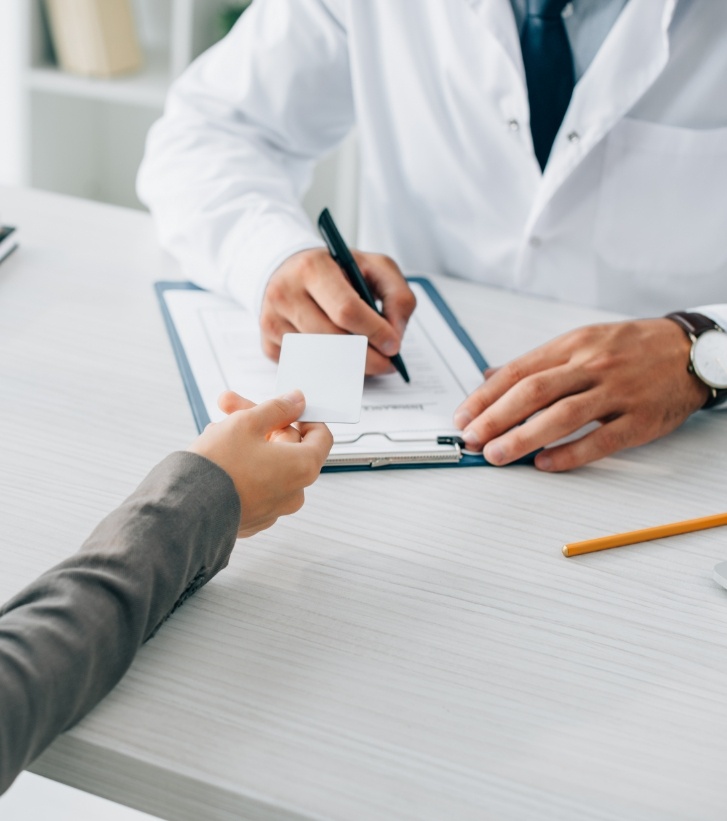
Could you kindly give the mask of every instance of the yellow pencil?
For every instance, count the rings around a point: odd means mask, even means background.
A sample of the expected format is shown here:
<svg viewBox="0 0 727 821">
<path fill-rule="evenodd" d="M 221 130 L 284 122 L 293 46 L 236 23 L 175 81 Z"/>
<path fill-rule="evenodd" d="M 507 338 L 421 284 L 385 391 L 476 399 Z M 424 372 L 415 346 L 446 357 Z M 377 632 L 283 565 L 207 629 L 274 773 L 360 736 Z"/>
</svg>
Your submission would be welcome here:
<svg viewBox="0 0 727 821">
<path fill-rule="evenodd" d="M 634 531 L 567 544 L 563 546 L 562 551 L 566 558 L 593 552 L 695 531 L 727 525 L 727 513 L 718 514 Z"/>
</svg>

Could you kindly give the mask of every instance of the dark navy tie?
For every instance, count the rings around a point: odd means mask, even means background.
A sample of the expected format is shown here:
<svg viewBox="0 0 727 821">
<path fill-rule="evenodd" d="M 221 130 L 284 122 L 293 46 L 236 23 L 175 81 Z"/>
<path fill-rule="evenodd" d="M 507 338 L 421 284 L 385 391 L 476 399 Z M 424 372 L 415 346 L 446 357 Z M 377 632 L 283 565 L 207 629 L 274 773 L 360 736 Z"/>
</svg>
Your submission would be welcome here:
<svg viewBox="0 0 727 821">
<path fill-rule="evenodd" d="M 530 109 L 530 123 L 535 153 L 541 168 L 545 167 L 552 145 L 568 106 L 574 86 L 574 75 L 572 55 L 561 13 L 569 0 L 526 0 L 526 14 L 521 35 L 521 45 L 527 84 Z"/>
</svg>

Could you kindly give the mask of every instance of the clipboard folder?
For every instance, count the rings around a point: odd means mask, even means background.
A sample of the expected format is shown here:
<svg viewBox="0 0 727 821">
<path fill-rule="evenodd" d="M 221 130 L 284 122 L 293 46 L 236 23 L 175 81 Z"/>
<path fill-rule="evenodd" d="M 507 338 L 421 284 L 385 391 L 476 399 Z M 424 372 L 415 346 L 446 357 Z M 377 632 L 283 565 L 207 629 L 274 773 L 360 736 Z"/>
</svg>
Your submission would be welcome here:
<svg viewBox="0 0 727 821">
<path fill-rule="evenodd" d="M 241 317 L 255 323 L 255 336 L 240 344 L 240 350 L 254 357 L 255 367 L 269 368 L 274 375 L 275 364 L 267 361 L 259 348 L 257 320 L 235 304 L 201 289 L 189 282 L 156 282 L 154 284 L 164 320 L 198 430 L 215 420 L 214 398 L 225 389 L 234 389 L 257 402 L 273 394 L 256 397 L 248 392 L 246 384 L 230 384 L 231 380 L 209 373 L 218 369 L 223 375 L 225 351 L 219 352 L 228 342 L 215 343 L 210 337 L 216 335 L 219 320 L 233 322 L 229 312 L 237 312 L 235 329 Z M 451 426 L 452 407 L 447 409 L 448 419 L 439 430 L 398 430 L 395 425 L 382 431 L 364 421 L 364 429 L 357 426 L 330 425 L 334 437 L 334 447 L 323 471 L 449 466 L 467 467 L 487 464 L 481 453 L 467 453 L 457 440 L 458 431 Z M 444 351 L 437 350 L 437 357 L 447 371 L 450 359 L 458 359 L 460 372 L 454 375 L 455 382 L 461 382 L 462 400 L 481 380 L 487 362 L 432 283 L 426 278 L 411 276 L 408 280 L 417 294 L 420 305 L 414 315 L 423 310 L 421 304 L 426 302 L 430 327 L 419 332 L 424 344 L 433 346 L 431 324 L 439 327 L 440 338 L 447 337 Z M 383 393 L 373 388 L 369 395 L 386 396 L 386 390 L 403 391 L 407 388 L 397 374 L 395 381 L 385 383 Z M 218 344 L 217 349 L 209 360 L 201 360 L 200 346 Z M 198 322 L 197 316 L 206 312 L 206 330 L 194 330 L 189 326 Z M 369 407 L 385 417 L 389 406 L 380 402 Z M 197 303 L 197 314 L 191 313 L 188 305 L 180 308 L 181 303 Z M 232 336 L 220 331 L 219 338 L 224 341 Z M 366 405 L 368 387 L 364 388 L 364 409 Z M 395 417 L 399 408 L 392 403 Z M 201 389 L 200 378 L 207 384 Z M 405 343 L 413 324 L 411 320 Z M 405 358 L 410 361 L 408 350 Z"/>
</svg>

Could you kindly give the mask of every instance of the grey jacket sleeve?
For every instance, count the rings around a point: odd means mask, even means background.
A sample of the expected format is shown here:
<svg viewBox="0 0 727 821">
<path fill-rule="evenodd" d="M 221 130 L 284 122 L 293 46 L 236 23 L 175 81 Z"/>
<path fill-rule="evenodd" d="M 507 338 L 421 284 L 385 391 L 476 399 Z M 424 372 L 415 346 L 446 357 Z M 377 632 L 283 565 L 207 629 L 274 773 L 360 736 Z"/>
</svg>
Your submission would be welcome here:
<svg viewBox="0 0 727 821">
<path fill-rule="evenodd" d="M 99 524 L 78 553 L 45 573 L 0 609 L 0 795 L 9 787 L 15 777 L 59 734 L 77 722 L 107 694 L 125 673 L 139 648 L 179 604 L 226 565 L 235 541 L 241 513 L 238 495 L 229 476 L 212 462 L 196 454 L 179 452 L 168 457 L 156 467 L 126 501 Z"/>
</svg>

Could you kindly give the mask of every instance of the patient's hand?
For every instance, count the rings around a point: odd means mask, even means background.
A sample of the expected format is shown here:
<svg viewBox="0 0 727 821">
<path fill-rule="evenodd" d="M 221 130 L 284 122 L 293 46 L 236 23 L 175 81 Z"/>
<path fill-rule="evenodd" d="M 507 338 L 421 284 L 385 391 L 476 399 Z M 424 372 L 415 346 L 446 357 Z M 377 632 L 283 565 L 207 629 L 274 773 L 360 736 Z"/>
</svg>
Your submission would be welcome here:
<svg viewBox="0 0 727 821">
<path fill-rule="evenodd" d="M 292 426 L 306 408 L 303 393 L 296 392 L 257 405 L 232 392 L 222 394 L 218 406 L 230 416 L 220 422 L 209 425 L 188 450 L 212 460 L 230 475 L 240 498 L 242 511 L 238 537 L 247 537 L 271 526 L 279 516 L 290 514 L 300 509 L 304 501 L 304 488 L 312 484 L 318 476 L 332 445 L 332 436 L 324 424 L 300 424 L 297 429 Z"/>
</svg>

